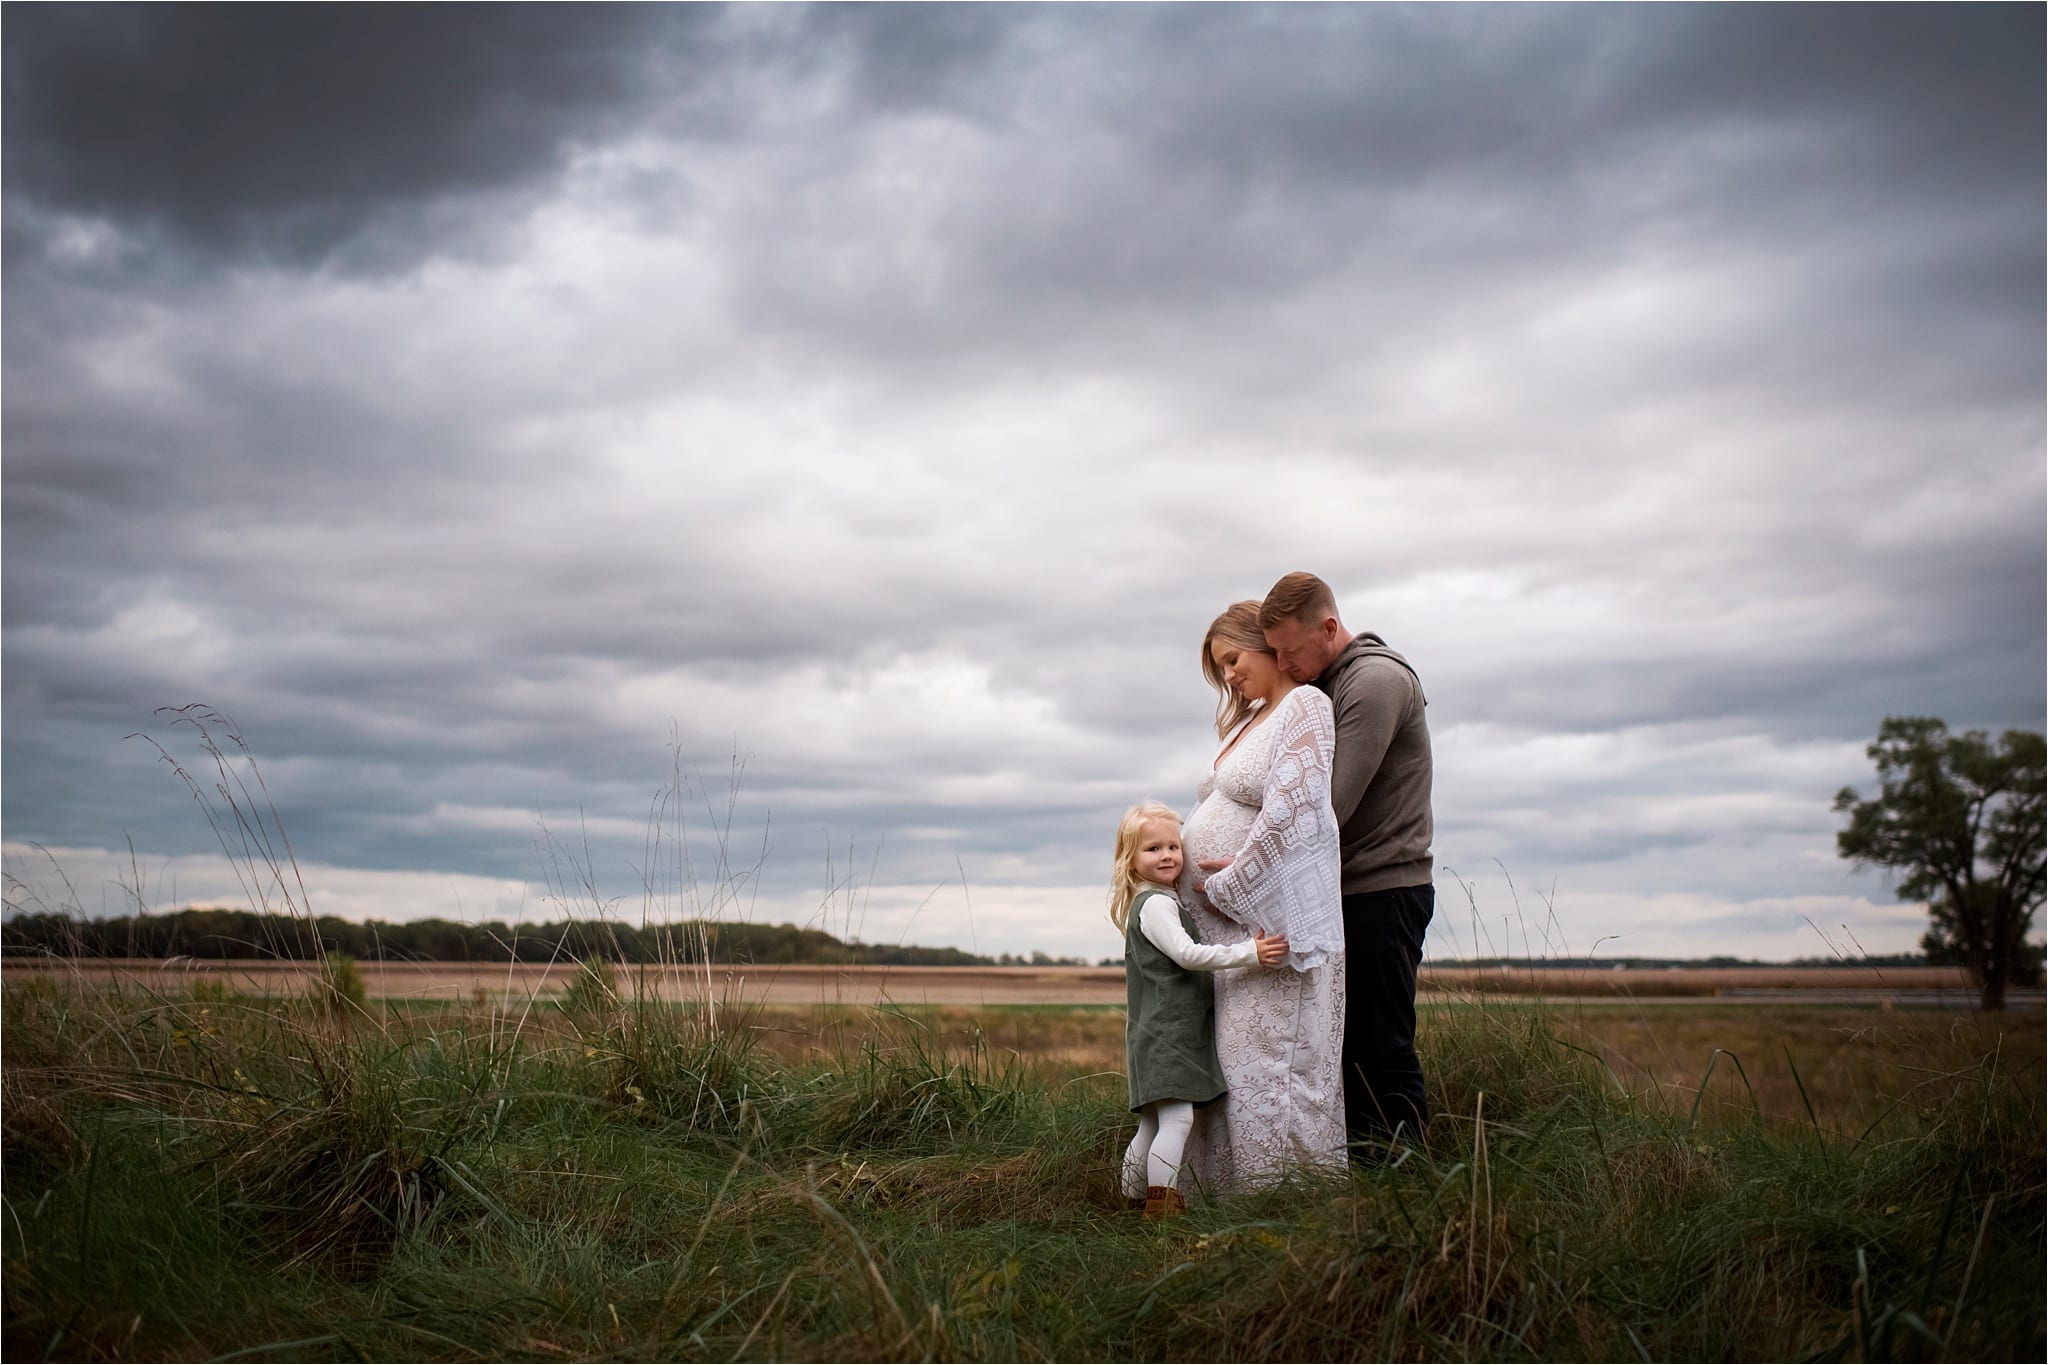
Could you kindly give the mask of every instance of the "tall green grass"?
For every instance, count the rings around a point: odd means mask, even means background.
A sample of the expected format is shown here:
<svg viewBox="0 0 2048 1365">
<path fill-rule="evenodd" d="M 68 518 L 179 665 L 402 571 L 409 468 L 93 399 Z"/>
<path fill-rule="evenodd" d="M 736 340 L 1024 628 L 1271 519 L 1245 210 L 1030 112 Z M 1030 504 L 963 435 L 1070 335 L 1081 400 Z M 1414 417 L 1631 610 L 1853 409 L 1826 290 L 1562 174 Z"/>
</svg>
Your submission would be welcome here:
<svg viewBox="0 0 2048 1365">
<path fill-rule="evenodd" d="M 75 992 L 41 985 L 4 991 L 4 1344 L 8 1359 L 1109 1359 L 2010 1359 L 2043 1352 L 2041 1078 L 2000 1074 L 1995 1056 L 1946 1078 L 1939 1094 L 1854 1140 L 1821 1127 L 1689 1114 L 1639 1100 L 1538 1010 L 1481 1006 L 1433 1013 L 1423 1039 L 1437 1116 L 1426 1144 L 1338 1181 L 1304 1180 L 1155 1225 L 1139 1221 L 1115 1188 L 1117 1157 L 1132 1128 L 1118 1077 L 1067 1077 L 904 1013 L 876 1013 L 830 1055 L 790 1062 L 763 1053 L 746 1010 L 679 1007 L 631 997 L 598 1007 L 345 1017 L 306 1003 Z"/>
<path fill-rule="evenodd" d="M 1540 1009 L 1485 1004 L 1430 1013 L 1421 1039 L 1435 1117 L 1427 1141 L 1341 1179 L 1304 1179 L 1155 1225 L 1140 1221 L 1117 1189 L 1118 1158 L 1134 1127 L 1119 1074 L 1069 1075 L 905 1012 L 874 1012 L 821 1055 L 779 1060 L 758 1044 L 755 1016 L 726 1000 L 661 1004 L 592 960 L 565 1001 L 410 1012 L 364 1000 L 351 964 L 331 963 L 319 988 L 297 1002 L 69 989 L 44 979 L 0 991 L 0 1346 L 8 1359 L 1130 1359 L 2036 1359 L 2043 1351 L 2043 1078 L 2002 1068 L 1996 1055 L 1935 1078 L 1857 1135 L 1637 1096 Z M 219 831 L 263 912 L 280 907 L 317 940 L 289 842 L 233 723 L 203 707 L 168 713 L 197 737 L 203 781 L 159 749 Z M 733 854 L 730 800 L 694 849 L 681 820 L 681 759 L 650 823 L 643 919 L 714 921 L 752 876 Z M 549 840 L 554 898 L 609 915 L 592 869 Z"/>
</svg>

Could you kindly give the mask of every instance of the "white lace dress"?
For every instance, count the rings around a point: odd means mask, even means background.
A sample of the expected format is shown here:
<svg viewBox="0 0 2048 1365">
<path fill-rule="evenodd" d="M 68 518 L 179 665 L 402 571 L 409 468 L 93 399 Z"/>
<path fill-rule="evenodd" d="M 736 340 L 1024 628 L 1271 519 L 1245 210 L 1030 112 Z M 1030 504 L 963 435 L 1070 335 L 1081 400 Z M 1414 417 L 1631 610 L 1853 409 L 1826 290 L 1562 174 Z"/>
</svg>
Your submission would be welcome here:
<svg viewBox="0 0 2048 1365">
<path fill-rule="evenodd" d="M 1314 961 L 1307 969 L 1246 967 L 1215 972 L 1216 1045 L 1229 1094 L 1202 1113 L 1187 1158 L 1201 1187 L 1216 1194 L 1272 1183 L 1294 1166 L 1341 1170 L 1346 1155 L 1341 1065 L 1344 1000 L 1340 867 L 1337 828 L 1327 792 L 1335 732 L 1328 699 L 1314 687 L 1298 687 L 1282 699 L 1271 718 L 1251 728 L 1203 781 L 1182 832 L 1191 881 L 1205 876 L 1216 898 L 1183 885 L 1184 899 L 1205 943 L 1242 943 L 1257 928 L 1290 932 L 1291 946 L 1309 949 L 1292 961 Z M 1207 874 L 1192 870 L 1199 860 L 1234 859 L 1230 869 Z"/>
</svg>

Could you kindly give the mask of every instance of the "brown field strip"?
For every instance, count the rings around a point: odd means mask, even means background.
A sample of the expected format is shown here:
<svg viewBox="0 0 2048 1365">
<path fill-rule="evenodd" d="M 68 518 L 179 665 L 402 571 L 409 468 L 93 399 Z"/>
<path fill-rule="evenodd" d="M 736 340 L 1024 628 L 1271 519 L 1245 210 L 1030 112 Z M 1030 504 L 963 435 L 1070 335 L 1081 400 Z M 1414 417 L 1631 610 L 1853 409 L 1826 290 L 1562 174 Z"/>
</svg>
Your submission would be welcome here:
<svg viewBox="0 0 2048 1365">
<path fill-rule="evenodd" d="M 1424 966 L 1421 989 L 1456 993 L 1588 997 L 1716 996 L 1729 991 L 1830 991 L 1875 992 L 1952 991 L 1968 989 L 1967 975 L 1960 967 L 1911 967 L 1905 968 L 1774 966 L 1691 968 L 1481 968 Z"/>
<path fill-rule="evenodd" d="M 1125 1002 L 1122 968 L 946 967 L 856 967 L 810 964 L 714 965 L 710 968 L 619 967 L 616 980 L 622 994 L 641 990 L 655 999 L 733 1001 L 781 1005 L 869 1005 L 886 999 L 899 1004 L 1107 1005 Z M 306 990 L 318 964 L 269 961 L 7 959 L 0 976 L 13 981 L 32 976 L 84 987 L 124 986 L 185 994 L 197 981 L 210 980 L 243 995 L 282 995 Z M 463 1001 L 554 993 L 567 989 L 580 968 L 573 962 L 546 964 L 381 963 L 365 961 L 357 964 L 370 998 Z"/>
<path fill-rule="evenodd" d="M 621 967 L 618 985 L 668 1000 L 743 1000 L 765 1004 L 1050 1005 L 1117 1005 L 1125 999 L 1121 967 L 889 967 L 800 964 L 717 965 L 708 968 Z M 1424 966 L 1420 989 L 1433 996 L 1532 996 L 1600 1000 L 1707 998 L 1778 991 L 1891 995 L 1968 990 L 1961 968 L 1757 967 L 1684 969 L 1489 969 Z M 9 958 L 0 969 L 6 980 L 40 977 L 81 986 L 125 986 L 182 993 L 202 979 L 238 993 L 273 996 L 303 991 L 316 967 L 311 964 L 268 960 L 239 961 Z M 363 962 L 357 964 L 371 998 L 461 1001 L 552 993 L 566 989 L 578 970 L 575 963 L 527 964 Z"/>
</svg>

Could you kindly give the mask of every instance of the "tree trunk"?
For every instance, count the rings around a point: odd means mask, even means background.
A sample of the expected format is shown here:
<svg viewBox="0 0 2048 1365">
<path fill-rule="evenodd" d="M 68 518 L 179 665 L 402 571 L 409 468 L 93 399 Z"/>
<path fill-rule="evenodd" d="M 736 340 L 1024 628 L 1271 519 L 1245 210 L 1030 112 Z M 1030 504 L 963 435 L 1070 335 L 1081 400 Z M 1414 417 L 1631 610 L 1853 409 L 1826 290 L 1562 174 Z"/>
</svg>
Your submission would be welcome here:
<svg viewBox="0 0 2048 1365">
<path fill-rule="evenodd" d="M 2011 959 L 2000 956 L 1993 956 L 1978 973 L 1980 989 L 1980 1009 L 1987 1012 L 2004 1010 L 2007 986 L 2011 973 Z"/>
</svg>

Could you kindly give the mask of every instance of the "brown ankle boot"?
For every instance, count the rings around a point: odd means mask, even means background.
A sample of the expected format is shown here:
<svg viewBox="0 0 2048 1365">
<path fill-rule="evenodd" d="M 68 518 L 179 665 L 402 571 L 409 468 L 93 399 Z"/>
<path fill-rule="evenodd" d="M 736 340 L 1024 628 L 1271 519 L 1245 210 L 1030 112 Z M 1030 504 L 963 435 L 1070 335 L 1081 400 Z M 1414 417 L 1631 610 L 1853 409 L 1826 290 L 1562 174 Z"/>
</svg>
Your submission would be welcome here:
<svg viewBox="0 0 2048 1365">
<path fill-rule="evenodd" d="M 1148 1222 L 1186 1213 L 1185 1199 L 1175 1186 L 1148 1186 L 1142 1215 Z"/>
</svg>

